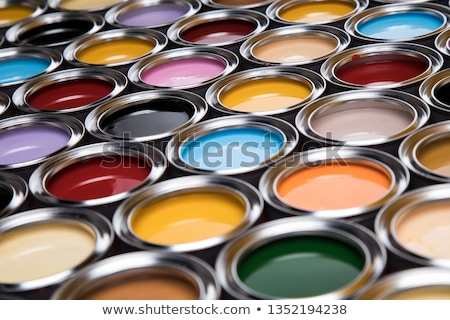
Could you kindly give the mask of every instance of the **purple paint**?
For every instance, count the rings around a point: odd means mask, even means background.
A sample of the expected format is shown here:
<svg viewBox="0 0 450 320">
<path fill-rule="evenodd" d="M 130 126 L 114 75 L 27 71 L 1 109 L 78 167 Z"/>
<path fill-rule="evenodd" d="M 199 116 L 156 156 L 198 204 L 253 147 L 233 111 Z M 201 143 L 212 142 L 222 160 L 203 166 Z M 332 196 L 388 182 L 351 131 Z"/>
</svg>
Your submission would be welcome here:
<svg viewBox="0 0 450 320">
<path fill-rule="evenodd" d="M 128 26 L 143 27 L 152 27 L 167 24 L 176 20 L 184 16 L 190 10 L 189 6 L 185 4 L 174 3 L 172 4 L 157 4 L 150 6 L 146 7 L 142 7 L 127 11 L 122 14 L 118 15 L 117 20 L 120 24 Z"/>
<path fill-rule="evenodd" d="M 199 84 L 212 79 L 221 74 L 226 68 L 226 64 L 222 61 L 215 60 L 208 58 L 187 58 L 163 63 L 150 68 L 142 72 L 141 78 L 145 83 L 156 86 L 165 87 L 178 87 Z"/>
<path fill-rule="evenodd" d="M 37 125 L 13 128 L 0 133 L 0 165 L 10 165 L 23 163 L 41 158 L 51 154 L 62 148 L 67 144 L 71 137 L 67 131 L 61 128 L 53 126 Z"/>
</svg>

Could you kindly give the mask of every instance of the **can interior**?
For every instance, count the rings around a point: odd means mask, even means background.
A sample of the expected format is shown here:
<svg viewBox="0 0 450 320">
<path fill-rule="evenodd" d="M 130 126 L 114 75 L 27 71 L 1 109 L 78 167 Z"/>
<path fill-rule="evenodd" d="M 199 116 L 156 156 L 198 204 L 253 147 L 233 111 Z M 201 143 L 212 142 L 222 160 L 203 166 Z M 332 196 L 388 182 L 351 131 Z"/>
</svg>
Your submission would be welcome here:
<svg viewBox="0 0 450 320">
<path fill-rule="evenodd" d="M 4 211 L 9 206 L 13 198 L 13 191 L 11 188 L 4 185 L 0 185 L 0 213 Z"/>
<path fill-rule="evenodd" d="M 394 292 L 389 293 L 386 297 L 383 297 L 384 300 L 450 300 L 450 286 L 446 285 L 424 285 L 426 286 L 414 287 L 410 288 L 401 290 Z"/>
<path fill-rule="evenodd" d="M 444 132 L 444 133 L 433 136 L 429 136 L 421 140 L 417 145 L 415 149 L 415 157 L 424 171 L 427 172 L 427 171 L 445 177 L 450 177 L 450 143 L 448 139 L 449 137 L 448 133 Z"/>
<path fill-rule="evenodd" d="M 317 1 L 298 1 L 290 2 L 279 9 L 278 16 L 283 20 L 291 22 L 313 23 L 337 20 L 346 16 L 353 12 L 356 8 L 357 3 L 353 1 L 337 0 L 321 0 Z"/>
</svg>

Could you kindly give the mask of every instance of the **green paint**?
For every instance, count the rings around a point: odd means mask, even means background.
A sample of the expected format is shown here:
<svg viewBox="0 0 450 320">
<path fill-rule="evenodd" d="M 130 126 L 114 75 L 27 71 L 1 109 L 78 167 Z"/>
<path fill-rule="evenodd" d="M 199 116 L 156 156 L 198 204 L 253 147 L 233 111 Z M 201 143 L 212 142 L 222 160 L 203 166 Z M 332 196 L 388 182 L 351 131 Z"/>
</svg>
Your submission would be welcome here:
<svg viewBox="0 0 450 320">
<path fill-rule="evenodd" d="M 344 287 L 356 278 L 364 267 L 364 258 L 362 254 L 357 248 L 336 239 L 316 236 L 303 236 L 276 240 L 258 248 L 241 259 L 238 265 L 238 274 L 242 282 L 255 291 L 274 297 L 283 298 L 293 298 L 310 297 L 328 293 Z"/>
</svg>

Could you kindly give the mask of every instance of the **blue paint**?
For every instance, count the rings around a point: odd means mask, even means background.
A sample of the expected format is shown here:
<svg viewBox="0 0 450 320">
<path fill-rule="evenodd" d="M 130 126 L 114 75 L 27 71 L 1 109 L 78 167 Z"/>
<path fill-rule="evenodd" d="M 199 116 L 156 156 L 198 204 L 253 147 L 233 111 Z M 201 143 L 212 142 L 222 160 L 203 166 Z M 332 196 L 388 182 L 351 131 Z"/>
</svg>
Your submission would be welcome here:
<svg viewBox="0 0 450 320">
<path fill-rule="evenodd" d="M 11 84 L 16 82 L 25 80 L 37 75 L 45 71 L 49 67 L 51 63 L 50 59 L 35 57 L 29 56 L 31 57 L 13 57 L 0 60 L 0 84 Z"/>
<path fill-rule="evenodd" d="M 360 33 L 371 38 L 396 40 L 413 38 L 423 36 L 436 30 L 444 23 L 444 18 L 431 13 L 421 12 L 413 12 L 396 13 L 375 18 L 359 24 L 357 28 Z"/>
<path fill-rule="evenodd" d="M 231 128 L 217 131 L 196 138 L 181 145 L 180 152 L 181 159 L 186 163 L 195 168 L 210 171 L 227 170 L 243 168 L 250 168 L 254 167 L 276 155 L 281 150 L 284 140 L 283 136 L 280 132 L 266 130 L 258 128 Z"/>
</svg>

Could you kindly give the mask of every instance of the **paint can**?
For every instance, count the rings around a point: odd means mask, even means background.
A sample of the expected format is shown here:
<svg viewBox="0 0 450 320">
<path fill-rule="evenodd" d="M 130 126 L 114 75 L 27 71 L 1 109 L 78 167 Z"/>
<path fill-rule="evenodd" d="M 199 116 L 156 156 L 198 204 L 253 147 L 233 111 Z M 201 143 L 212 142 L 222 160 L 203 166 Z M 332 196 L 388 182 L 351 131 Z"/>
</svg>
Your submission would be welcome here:
<svg viewBox="0 0 450 320">
<path fill-rule="evenodd" d="M 400 141 L 426 124 L 430 116 L 430 108 L 425 102 L 413 95 L 403 92 L 391 90 L 355 90 L 342 92 L 322 97 L 310 103 L 299 111 L 296 117 L 296 126 L 300 133 L 313 143 L 323 146 L 337 145 L 374 147 L 392 154 L 397 154 Z"/>
<path fill-rule="evenodd" d="M 325 90 L 326 84 L 322 76 L 315 72 L 307 69 L 287 66 L 275 66 L 271 67 L 256 68 L 235 73 L 226 76 L 212 84 L 208 89 L 205 95 L 207 102 L 220 114 L 276 115 L 281 118 L 290 122 L 293 122 L 296 111 L 301 108 L 309 102 L 313 101 L 322 95 Z"/>
<path fill-rule="evenodd" d="M 450 42 L 449 44 L 450 38 L 450 30 L 446 30 L 442 31 L 435 39 L 434 45 L 438 50 L 440 52 L 446 57 L 450 57 Z M 447 58 L 445 61 L 444 67 L 448 68 L 450 65 Z"/>
<path fill-rule="evenodd" d="M 412 43 L 381 43 L 361 46 L 345 50 L 329 58 L 322 64 L 321 71 L 324 78 L 339 88 L 345 88 L 358 89 L 362 88 L 383 89 L 402 88 L 402 91 L 413 93 L 417 93 L 418 86 L 417 83 L 422 80 L 438 71 L 443 66 L 443 58 L 437 51 L 426 46 Z"/>
<path fill-rule="evenodd" d="M 278 0 L 269 5 L 266 11 L 267 16 L 274 21 L 283 24 L 331 24 L 342 27 L 344 21 L 353 15 L 363 10 L 368 6 L 369 0 L 285 0 Z"/>
<path fill-rule="evenodd" d="M 450 277 L 450 271 L 447 269 L 432 267 L 424 267 L 422 268 L 416 268 L 409 270 L 400 271 L 385 276 L 381 278 L 370 288 L 369 288 L 358 297 L 359 300 L 450 300 L 450 283 L 448 280 Z"/>
<path fill-rule="evenodd" d="M 448 152 L 450 145 L 448 141 L 450 134 L 450 121 L 443 121 L 425 127 L 417 131 L 413 134 L 404 139 L 399 148 L 399 157 L 405 164 L 413 174 L 412 185 L 416 187 L 426 186 L 432 183 L 441 183 L 450 182 L 450 173 L 449 168 L 450 160 L 450 156 Z"/>
<path fill-rule="evenodd" d="M 59 154 L 49 159 L 38 167 L 32 174 L 29 180 L 30 191 L 42 205 L 61 205 L 73 207 L 84 207 L 93 208 L 110 218 L 121 200 L 129 197 L 131 193 L 137 191 L 143 187 L 153 183 L 162 177 L 166 168 L 166 159 L 162 153 L 148 145 L 140 144 L 110 142 L 85 145 Z"/>
<path fill-rule="evenodd" d="M 24 298 L 37 299 L 48 299 L 57 285 L 70 277 L 83 267 L 103 257 L 111 246 L 114 236 L 113 230 L 109 221 L 96 212 L 82 208 L 73 209 L 62 207 L 53 207 L 30 210 L 12 215 L 0 220 L 0 240 L 2 268 L 0 279 L 0 292 L 11 294 L 17 294 Z"/>
<path fill-rule="evenodd" d="M 286 121 L 276 118 L 267 116 L 245 115 L 235 115 L 217 118 L 199 123 L 176 134 L 167 144 L 166 153 L 169 162 L 173 169 L 171 173 L 175 176 L 193 174 L 203 174 L 228 175 L 237 177 L 256 185 L 262 172 L 269 166 L 274 165 L 295 150 L 298 142 L 299 135 L 296 129 Z"/>
<path fill-rule="evenodd" d="M 259 181 L 259 189 L 269 207 L 266 211 L 271 219 L 288 216 L 303 216 L 330 219 L 349 219 L 360 223 L 372 229 L 375 215 L 378 209 L 388 201 L 396 198 L 404 192 L 408 186 L 410 177 L 408 170 L 399 159 L 385 152 L 365 147 L 336 146 L 325 148 L 313 149 L 295 154 L 277 163 L 277 165 L 266 170 Z"/>
<path fill-rule="evenodd" d="M 23 20 L 38 16 L 44 13 L 47 9 L 47 2 L 43 0 L 4 0 L 0 2 L 0 15 L 3 17 L 0 21 L 0 28 L 6 28 L 11 26 Z"/>
<path fill-rule="evenodd" d="M 447 246 L 449 233 L 447 231 L 450 227 L 450 216 L 448 212 L 450 201 L 448 191 L 450 184 L 439 184 L 415 189 L 388 203 L 378 212 L 375 222 L 375 231 L 378 237 L 391 254 L 388 263 L 388 268 L 395 271 L 418 266 L 450 267 L 450 254 Z"/>
<path fill-rule="evenodd" d="M 95 13 L 81 12 L 55 12 L 44 14 L 15 24 L 6 31 L 5 36 L 6 40 L 15 45 L 34 47 L 51 47 L 61 49 L 67 44 L 75 40 L 84 35 L 91 34 L 99 31 L 105 24 L 103 17 Z"/>
<path fill-rule="evenodd" d="M 269 20 L 264 14 L 254 10 L 232 9 L 223 9 L 204 12 L 192 16 L 175 22 L 167 31 L 168 38 L 175 43 L 186 46 L 217 46 L 236 47 L 244 40 L 265 30 L 269 24 Z"/>
<path fill-rule="evenodd" d="M 97 139 L 105 141 L 128 141 L 146 143 L 163 150 L 169 139 L 178 132 L 195 124 L 204 118 L 208 110 L 208 105 L 202 97 L 190 92 L 179 90 L 163 89 L 159 90 L 138 92 L 125 95 L 101 104 L 88 115 L 85 122 L 85 127 L 90 134 Z"/>
<path fill-rule="evenodd" d="M 200 94 L 205 91 L 206 86 L 229 74 L 237 68 L 239 61 L 238 56 L 231 51 L 217 47 L 205 47 L 188 47 L 164 51 L 143 59 L 132 65 L 128 72 L 128 79 L 135 85 L 143 89 L 188 89 L 192 92 Z"/>
<path fill-rule="evenodd" d="M 267 5 L 273 2 L 275 0 L 201 0 L 203 4 L 209 7 L 220 9 L 248 9 L 261 10 Z"/>
<path fill-rule="evenodd" d="M 447 120 L 450 120 L 450 96 L 449 92 L 450 86 L 450 69 L 444 69 L 426 78 L 422 83 L 419 88 L 419 95 L 426 103 L 430 105 L 433 111 L 431 114 L 431 123 L 434 123 Z"/>
<path fill-rule="evenodd" d="M 11 104 L 11 100 L 9 96 L 5 93 L 4 92 L 0 92 L 0 119 L 6 118 L 11 112 L 10 113 Z"/>
<path fill-rule="evenodd" d="M 8 171 L 13 172 L 21 176 L 27 180 L 32 171 L 41 163 L 53 156 L 70 149 L 74 147 L 80 143 L 84 137 L 85 131 L 83 124 L 77 119 L 67 115 L 29 114 L 31 115 L 25 115 L 10 117 L 0 121 L 0 171 Z"/>
<path fill-rule="evenodd" d="M 208 175 L 197 175 L 171 179 L 158 183 L 135 194 L 122 203 L 115 213 L 113 219 L 113 223 L 116 234 L 128 247 L 151 251 L 180 252 L 193 254 L 213 265 L 218 252 L 223 244 L 244 233 L 252 226 L 260 220 L 263 208 L 263 201 L 257 189 L 244 181 L 232 177 Z"/>
<path fill-rule="evenodd" d="M 272 65 L 295 66 L 303 66 L 308 65 L 310 70 L 319 71 L 321 62 L 332 55 L 344 50 L 350 43 L 350 36 L 340 29 L 331 26 L 311 25 L 298 25 L 271 29 L 253 36 L 245 41 L 240 48 L 240 53 L 242 57 L 252 64 L 267 66 Z"/>
<path fill-rule="evenodd" d="M 124 72 L 128 71 L 128 66 L 143 58 L 148 57 L 164 49 L 168 41 L 166 36 L 157 30 L 135 29 L 127 28 L 129 29 L 115 29 L 84 36 L 68 45 L 64 50 L 63 54 L 66 61 L 76 66 L 81 67 L 99 66 L 106 67 L 115 67 Z"/>
<path fill-rule="evenodd" d="M 117 255 L 95 263 L 83 269 L 57 289 L 51 298 L 55 300 L 173 300 L 215 300 L 220 297 L 221 289 L 213 269 L 203 261 L 193 256 L 176 253 L 144 251 Z"/>
<path fill-rule="evenodd" d="M 117 28 L 167 28 L 168 26 L 181 19 L 189 17 L 197 13 L 201 8 L 201 2 L 197 0 L 132 0 L 118 4 L 106 12 L 105 19 L 109 24 Z"/>
<path fill-rule="evenodd" d="M 28 185 L 24 179 L 17 175 L 12 173 L 6 172 L 0 172 L 0 218 L 8 216 L 20 210 L 25 207 L 29 192 Z"/>
<path fill-rule="evenodd" d="M 229 242 L 222 250 L 217 258 L 216 273 L 223 288 L 230 297 L 236 299 L 319 299 L 324 300 L 349 299 L 355 296 L 365 288 L 372 285 L 382 273 L 386 262 L 386 254 L 385 250 L 370 230 L 352 222 L 340 220 L 330 220 L 296 217 L 291 217 L 268 222 L 253 228 L 245 234 Z"/>
<path fill-rule="evenodd" d="M 74 11 L 91 12 L 102 11 L 106 10 L 115 5 L 125 0 L 48 0 L 48 3 L 51 8 L 56 11 L 71 11 L 76 12 Z"/>
<path fill-rule="evenodd" d="M 345 30 L 352 36 L 364 42 L 382 42 L 386 43 L 395 42 L 415 42 L 433 46 L 434 39 L 430 39 L 435 36 L 447 28 L 450 11 L 448 6 L 432 3 L 422 3 L 418 4 L 410 3 L 398 3 L 388 5 L 378 6 L 359 12 L 348 19 L 345 24 Z"/>
<path fill-rule="evenodd" d="M 128 82 L 127 77 L 120 72 L 112 69 L 92 68 L 77 68 L 73 69 L 68 69 L 50 73 L 30 80 L 23 84 L 13 93 L 12 98 L 14 105 L 20 110 L 27 113 L 54 114 L 67 114 L 75 117 L 83 121 L 88 112 L 100 104 L 108 101 L 119 95 L 126 89 Z"/>
</svg>

